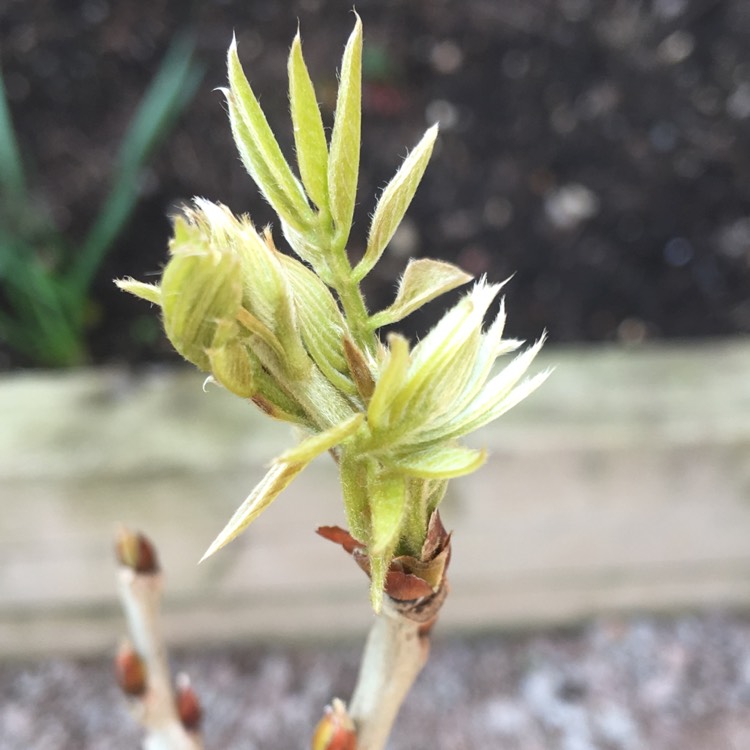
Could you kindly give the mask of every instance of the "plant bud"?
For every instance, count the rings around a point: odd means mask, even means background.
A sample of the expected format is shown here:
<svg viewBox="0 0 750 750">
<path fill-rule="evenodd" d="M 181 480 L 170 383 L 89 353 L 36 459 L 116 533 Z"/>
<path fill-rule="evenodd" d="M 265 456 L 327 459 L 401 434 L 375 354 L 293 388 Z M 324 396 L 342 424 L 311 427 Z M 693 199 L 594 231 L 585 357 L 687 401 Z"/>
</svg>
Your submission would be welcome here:
<svg viewBox="0 0 750 750">
<path fill-rule="evenodd" d="M 124 642 L 120 648 L 115 658 L 115 669 L 116 681 L 125 694 L 134 697 L 140 696 L 146 691 L 146 671 L 145 664 L 129 642 Z"/>
<path fill-rule="evenodd" d="M 180 218 L 175 223 L 175 235 L 170 246 L 172 256 L 163 273 L 161 285 L 162 306 L 165 332 L 176 350 L 186 359 L 205 371 L 210 371 L 210 361 L 206 351 L 212 346 L 218 321 L 234 321 L 241 305 L 242 289 L 238 277 L 239 259 L 230 252 L 217 248 L 210 238 L 205 221 L 199 222 L 194 215 L 187 215 L 193 222 Z"/>
<path fill-rule="evenodd" d="M 251 398 L 256 395 L 258 389 L 255 376 L 256 362 L 248 348 L 247 344 L 241 339 L 239 326 L 235 322 L 226 320 L 218 323 L 212 347 L 206 351 L 209 361 L 212 374 L 215 380 L 231 392 L 243 398 Z"/>
<path fill-rule="evenodd" d="M 119 564 L 132 569 L 137 573 L 146 574 L 152 574 L 158 572 L 159 568 L 157 553 L 152 543 L 145 536 L 138 532 L 133 532 L 123 526 L 118 532 L 115 543 L 115 553 Z"/>
<path fill-rule="evenodd" d="M 334 699 L 331 706 L 326 707 L 324 715 L 316 727 L 312 741 L 311 750 L 356 750 L 357 742 L 356 732 L 354 724 L 347 712 L 344 703 L 338 699 Z"/>
<path fill-rule="evenodd" d="M 176 695 L 176 701 L 177 711 L 181 722 L 188 731 L 198 731 L 202 717 L 202 709 L 197 695 L 190 683 L 189 677 L 184 673 L 177 676 Z"/>
</svg>

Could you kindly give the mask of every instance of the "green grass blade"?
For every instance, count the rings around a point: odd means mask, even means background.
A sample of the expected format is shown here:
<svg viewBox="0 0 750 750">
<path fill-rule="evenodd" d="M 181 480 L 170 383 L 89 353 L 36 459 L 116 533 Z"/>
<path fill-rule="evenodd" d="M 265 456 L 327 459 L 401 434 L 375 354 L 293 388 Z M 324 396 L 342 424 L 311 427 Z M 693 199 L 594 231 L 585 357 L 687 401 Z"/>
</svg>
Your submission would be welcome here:
<svg viewBox="0 0 750 750">
<path fill-rule="evenodd" d="M 114 183 L 106 201 L 68 273 L 68 282 L 80 291 L 87 288 L 106 253 L 118 236 L 129 218 L 138 198 L 138 180 L 140 171 L 155 150 L 167 137 L 176 119 L 191 99 L 203 75 L 202 68 L 192 60 L 193 42 L 187 37 L 180 37 L 173 43 L 137 110 L 120 147 Z"/>
<path fill-rule="evenodd" d="M 2 73 L 0 71 L 0 189 L 10 197 L 19 200 L 24 198 L 26 191 L 26 182 L 24 170 L 19 148 L 9 109 Z"/>
<path fill-rule="evenodd" d="M 164 58 L 156 75 L 143 98 L 120 146 L 118 158 L 118 172 L 122 173 L 139 170 L 150 155 L 161 142 L 176 118 L 192 97 L 203 75 L 203 70 L 193 59 L 194 43 L 190 37 L 186 35 L 179 37 L 173 42 Z"/>
</svg>

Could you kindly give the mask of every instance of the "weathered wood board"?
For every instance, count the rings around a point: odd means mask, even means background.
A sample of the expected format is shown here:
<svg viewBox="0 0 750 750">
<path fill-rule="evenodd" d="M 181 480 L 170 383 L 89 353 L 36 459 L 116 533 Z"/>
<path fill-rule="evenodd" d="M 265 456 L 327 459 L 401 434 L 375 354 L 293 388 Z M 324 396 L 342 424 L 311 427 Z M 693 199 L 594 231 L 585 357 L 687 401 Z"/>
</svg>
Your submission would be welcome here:
<svg viewBox="0 0 750 750">
<path fill-rule="evenodd" d="M 214 387 L 203 393 L 199 374 L 155 371 L 135 376 L 116 371 L 10 375 L 0 383 L 0 656 L 63 651 L 97 652 L 111 648 L 124 629 L 115 596 L 111 541 L 118 521 L 144 530 L 157 541 L 168 578 L 164 617 L 171 642 L 184 643 L 250 638 L 351 636 L 364 631 L 370 619 L 365 578 L 340 550 L 312 533 L 318 524 L 344 523 L 334 469 L 327 457 L 317 460 L 242 538 L 202 565 L 195 565 L 206 546 L 261 475 L 267 462 L 294 439 L 285 425 L 272 423 L 238 400 Z M 570 622 L 600 612 L 750 605 L 750 341 L 732 341 L 633 349 L 610 347 L 549 349 L 541 366 L 556 363 L 554 376 L 531 399 L 471 441 L 491 448 L 491 459 L 482 471 L 453 483 L 443 516 L 455 531 L 450 596 L 442 615 L 442 628 L 474 629 Z"/>
</svg>

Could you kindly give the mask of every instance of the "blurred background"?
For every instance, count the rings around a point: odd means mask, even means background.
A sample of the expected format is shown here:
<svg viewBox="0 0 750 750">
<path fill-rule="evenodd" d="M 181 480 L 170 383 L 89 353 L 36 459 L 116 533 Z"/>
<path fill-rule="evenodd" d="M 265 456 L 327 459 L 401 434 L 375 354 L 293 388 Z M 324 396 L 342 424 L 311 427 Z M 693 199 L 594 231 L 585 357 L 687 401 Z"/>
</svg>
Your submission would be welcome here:
<svg viewBox="0 0 750 750">
<path fill-rule="evenodd" d="M 743 0 L 359 0 L 365 35 L 363 136 L 359 197 L 350 251 L 360 255 L 376 197 L 429 124 L 442 126 L 435 153 L 407 217 L 365 288 L 371 310 L 387 305 L 409 256 L 445 258 L 496 282 L 514 275 L 506 289 L 510 335 L 533 340 L 546 328 L 551 342 L 540 359 L 558 370 L 538 393 L 476 439 L 491 450 L 486 469 L 453 485 L 444 506 L 446 522 L 455 529 L 451 587 L 428 667 L 403 711 L 392 749 L 627 750 L 747 750 L 750 738 L 750 442 L 750 4 Z M 206 709 L 207 747 L 276 750 L 299 746 L 332 694 L 349 695 L 370 613 L 364 576 L 311 531 L 320 523 L 343 523 L 333 463 L 319 460 L 265 518 L 208 564 L 194 562 L 290 435 L 216 388 L 200 394 L 201 375 L 160 365 L 178 363 L 150 306 L 116 290 L 113 277 L 158 278 L 171 232 L 170 217 L 195 195 L 224 203 L 263 226 L 274 219 L 237 157 L 220 94 L 227 46 L 235 32 L 245 70 L 290 161 L 286 58 L 297 24 L 328 127 L 332 121 L 341 52 L 353 24 L 350 0 L 247 0 L 1 0 L 0 5 L 0 607 L 0 745 L 11 750 L 66 750 L 135 745 L 140 736 L 111 677 L 110 654 L 125 625 L 116 599 L 110 538 L 121 520 L 154 538 L 169 576 L 164 625 L 179 668 L 189 670 Z M 442 307 L 434 303 L 398 325 L 410 336 L 422 335 Z M 108 365 L 97 369 L 43 370 L 84 364 Z"/>
<path fill-rule="evenodd" d="M 620 341 L 726 335 L 750 330 L 750 6 L 741 0 L 651 0 L 647 2 L 593 2 L 589 0 L 413 0 L 364 0 L 356 5 L 365 22 L 363 145 L 357 220 L 350 251 L 360 253 L 376 195 L 429 124 L 441 123 L 439 145 L 408 216 L 367 288 L 371 309 L 385 305 L 393 294 L 393 281 L 410 256 L 427 255 L 456 261 L 469 271 L 499 280 L 515 274 L 507 290 L 512 334 L 531 339 L 546 327 L 553 342 Z M 168 216 L 195 194 L 223 202 L 263 225 L 273 218 L 238 160 L 220 95 L 227 44 L 235 32 L 245 69 L 290 160 L 293 156 L 286 89 L 286 55 L 299 18 L 306 56 L 329 125 L 335 100 L 335 70 L 353 21 L 348 5 L 330 0 L 113 3 L 102 0 L 67 2 L 7 0 L 0 9 L 0 57 L 8 107 L 24 172 L 23 212 L 17 209 L 5 168 L 4 231 L 26 240 L 24 253 L 57 278 L 67 273 L 98 220 L 107 239 L 95 250 L 76 326 L 80 347 L 68 361 L 141 362 L 172 357 L 155 318 L 143 304 L 117 292 L 110 279 L 128 274 L 142 279 L 159 273 L 170 232 Z M 155 129 L 150 147 L 124 160 L 138 165 L 124 177 L 132 194 L 128 213 L 102 216 L 108 196 L 123 171 L 123 145 L 137 111 L 176 39 L 183 45 L 168 80 L 182 96 Z M 24 319 L 17 336 L 6 335 L 0 358 L 2 368 L 55 362 L 12 342 L 23 338 Z M 0 269 L 4 314 L 15 315 L 7 236 Z M 430 308 L 407 323 L 414 334 L 427 328 Z"/>
</svg>

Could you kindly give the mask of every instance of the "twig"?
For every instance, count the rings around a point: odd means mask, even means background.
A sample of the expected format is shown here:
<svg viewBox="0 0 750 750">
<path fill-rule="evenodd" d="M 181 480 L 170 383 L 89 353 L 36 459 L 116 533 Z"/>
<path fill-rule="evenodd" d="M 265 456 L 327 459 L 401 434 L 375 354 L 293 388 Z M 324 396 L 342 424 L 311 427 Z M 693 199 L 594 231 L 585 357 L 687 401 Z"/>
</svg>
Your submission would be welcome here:
<svg viewBox="0 0 750 750">
<path fill-rule="evenodd" d="M 381 611 L 371 629 L 366 643 L 359 674 L 348 713 L 355 724 L 357 737 L 357 750 L 381 750 L 385 747 L 396 717 L 405 698 L 428 659 L 429 651 L 429 632 L 447 592 L 447 585 L 427 603 L 403 603 L 386 596 Z"/>
<path fill-rule="evenodd" d="M 341 701 L 334 701 L 319 725 L 313 740 L 313 750 L 383 750 L 403 701 L 427 661 L 429 653 L 429 635 L 449 590 L 446 573 L 450 557 L 450 539 L 436 511 L 431 518 L 420 558 L 402 556 L 394 559 L 387 575 L 382 608 L 368 635 L 353 696 L 347 712 Z M 365 550 L 348 532 L 338 527 L 320 527 L 318 534 L 342 546 L 362 568 L 369 572 L 369 561 Z"/>
<path fill-rule="evenodd" d="M 195 729 L 199 719 L 199 709 L 195 695 L 183 676 L 178 681 L 178 697 L 174 693 L 160 622 L 160 604 L 164 578 L 157 565 L 154 549 L 145 538 L 124 530 L 118 537 L 117 550 L 120 567 L 118 573 L 118 588 L 134 647 L 134 657 L 140 659 L 145 679 L 142 692 L 137 688 L 129 690 L 121 678 L 121 686 L 134 697 L 131 702 L 133 715 L 146 731 L 143 750 L 202 750 L 204 744 Z M 187 706 L 191 711 L 181 710 Z"/>
</svg>

